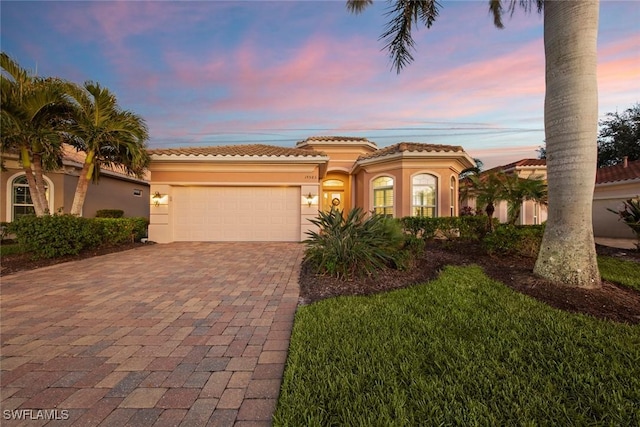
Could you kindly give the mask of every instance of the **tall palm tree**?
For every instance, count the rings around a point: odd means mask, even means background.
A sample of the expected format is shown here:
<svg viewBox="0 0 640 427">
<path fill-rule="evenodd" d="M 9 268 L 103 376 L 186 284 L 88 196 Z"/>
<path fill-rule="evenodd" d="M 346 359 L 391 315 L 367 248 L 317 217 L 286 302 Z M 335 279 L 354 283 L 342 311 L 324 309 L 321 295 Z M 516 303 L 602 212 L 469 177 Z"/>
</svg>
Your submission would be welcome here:
<svg viewBox="0 0 640 427">
<path fill-rule="evenodd" d="M 542 177 L 522 178 L 514 173 L 505 175 L 503 185 L 502 199 L 507 201 L 508 207 L 507 214 L 509 223 L 514 226 L 520 215 L 522 206 L 525 201 L 531 200 L 541 204 L 546 205 L 548 200 L 547 195 L 547 186 Z"/>
<path fill-rule="evenodd" d="M 597 35 L 599 15 L 599 0 L 489 0 L 489 7 L 497 27 L 502 28 L 502 15 L 519 7 L 529 10 L 534 6 L 544 15 L 544 38 L 546 71 L 545 122 L 549 200 L 549 212 L 541 248 L 534 269 L 535 273 L 557 284 L 584 287 L 596 287 L 600 285 L 592 226 L 592 207 L 597 155 L 597 119 L 598 102 L 596 70 L 597 66 Z M 440 4 L 435 0 L 394 0 L 388 13 L 391 18 L 381 38 L 385 41 L 397 73 L 413 60 L 411 50 L 415 47 L 411 34 L 413 25 L 423 23 L 428 29 L 436 20 Z M 346 0 L 349 11 L 359 13 L 371 4 L 373 0 Z"/>
<path fill-rule="evenodd" d="M 108 166 L 119 167 L 129 174 L 141 177 L 149 163 L 146 142 L 149 138 L 148 129 L 143 118 L 129 111 L 120 108 L 114 95 L 107 89 L 94 82 L 85 82 L 84 87 L 68 84 L 67 93 L 74 107 L 71 124 L 68 130 L 71 136 L 71 142 L 79 151 L 83 151 L 86 156 L 78 181 L 70 214 L 75 215 L 81 214 L 90 181 L 97 182 L 100 176 L 101 167 Z"/>
<path fill-rule="evenodd" d="M 29 187 L 30 194 L 36 215 L 41 216 L 49 213 L 43 171 L 58 169 L 61 165 L 63 129 L 62 125 L 67 109 L 62 89 L 65 83 L 57 79 L 43 79 L 33 75 L 22 67 L 5 53 L 0 53 L 0 64 L 2 71 L 0 87 L 1 100 L 2 152 L 14 152 L 18 153 Z"/>
</svg>

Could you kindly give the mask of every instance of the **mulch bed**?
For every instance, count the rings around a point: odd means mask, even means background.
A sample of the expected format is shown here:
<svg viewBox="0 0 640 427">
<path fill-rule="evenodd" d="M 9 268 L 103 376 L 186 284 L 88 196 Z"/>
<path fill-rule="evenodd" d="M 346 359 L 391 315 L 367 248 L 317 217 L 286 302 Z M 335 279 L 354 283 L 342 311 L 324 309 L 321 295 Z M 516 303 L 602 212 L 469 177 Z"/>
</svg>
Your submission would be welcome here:
<svg viewBox="0 0 640 427">
<path fill-rule="evenodd" d="M 505 284 L 515 290 L 535 298 L 559 309 L 591 315 L 595 317 L 633 324 L 640 324 L 640 292 L 605 281 L 601 288 L 591 290 L 554 285 L 532 274 L 535 259 L 515 256 L 489 256 L 477 245 L 467 243 L 443 242 L 435 241 L 428 244 L 424 256 L 416 261 L 414 268 L 406 271 L 389 270 L 382 272 L 376 276 L 350 281 L 339 280 L 333 277 L 314 274 L 307 264 L 303 264 L 300 277 L 300 302 L 306 304 L 327 298 L 344 295 L 367 295 L 406 287 L 427 282 L 436 278 L 445 265 L 468 265 L 475 264 L 481 266 L 488 276 Z M 1 275 L 39 268 L 60 263 L 137 248 L 146 245 L 140 242 L 101 248 L 84 252 L 78 255 L 54 259 L 31 260 L 27 255 L 8 255 L 1 259 Z M 629 251 L 597 245 L 598 254 L 611 256 L 638 262 L 640 272 L 640 253 L 636 251 Z"/>
<path fill-rule="evenodd" d="M 32 260 L 30 255 L 26 254 L 16 254 L 3 256 L 1 262 L 1 270 L 0 275 L 10 274 L 22 271 L 35 269 L 66 262 L 78 260 L 111 253 L 124 251 L 146 245 L 145 243 L 136 242 L 134 243 L 127 243 L 114 246 L 106 246 L 94 249 L 84 251 L 77 255 L 56 258 Z"/>
<path fill-rule="evenodd" d="M 477 245 L 467 243 L 443 242 L 434 241 L 428 244 L 424 256 L 416 262 L 415 268 L 408 271 L 387 270 L 376 277 L 371 277 L 350 281 L 346 281 L 323 275 L 316 275 L 308 265 L 304 264 L 301 273 L 301 303 L 306 304 L 330 297 L 345 295 L 367 295 L 424 283 L 436 278 L 445 265 L 468 265 L 475 264 L 481 266 L 488 276 L 505 284 L 515 290 L 563 310 L 591 315 L 595 317 L 633 324 L 640 324 L 640 292 L 605 281 L 600 289 L 586 289 L 560 286 L 556 286 L 533 274 L 535 259 L 515 256 L 489 256 Z M 640 272 L 640 253 L 597 245 L 597 254 L 612 256 L 638 262 Z"/>
</svg>

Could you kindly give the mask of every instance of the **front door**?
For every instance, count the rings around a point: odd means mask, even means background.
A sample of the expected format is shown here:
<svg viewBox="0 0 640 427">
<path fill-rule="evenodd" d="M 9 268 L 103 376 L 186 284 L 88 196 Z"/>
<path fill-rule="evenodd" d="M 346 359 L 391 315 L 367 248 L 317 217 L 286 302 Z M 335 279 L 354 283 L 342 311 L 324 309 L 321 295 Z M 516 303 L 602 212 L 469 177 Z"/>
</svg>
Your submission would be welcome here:
<svg viewBox="0 0 640 427">
<path fill-rule="evenodd" d="M 331 210 L 333 207 L 343 211 L 344 207 L 344 190 L 334 190 L 332 189 L 327 191 L 323 191 L 323 211 L 327 212 Z"/>
</svg>

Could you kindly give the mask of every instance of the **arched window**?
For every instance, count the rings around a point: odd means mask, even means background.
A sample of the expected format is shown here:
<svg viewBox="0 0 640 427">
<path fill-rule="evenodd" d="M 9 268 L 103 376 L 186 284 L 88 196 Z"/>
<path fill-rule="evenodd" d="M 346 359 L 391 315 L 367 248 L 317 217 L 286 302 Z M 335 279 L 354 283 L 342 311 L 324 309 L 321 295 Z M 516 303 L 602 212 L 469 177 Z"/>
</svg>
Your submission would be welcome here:
<svg viewBox="0 0 640 427">
<path fill-rule="evenodd" d="M 27 180 L 26 175 L 22 174 L 14 178 L 12 182 L 11 197 L 11 212 L 12 220 L 16 220 L 21 216 L 35 214 L 35 210 Z M 49 201 L 49 187 L 46 181 L 45 183 L 46 197 Z"/>
<path fill-rule="evenodd" d="M 432 217 L 437 217 L 437 180 L 435 176 L 428 174 L 417 174 L 412 179 L 412 210 L 413 216 Z"/>
<path fill-rule="evenodd" d="M 394 201 L 393 192 L 393 186 L 394 182 L 392 177 L 384 176 L 373 180 L 373 204 L 374 212 L 380 214 L 391 216 L 393 216 Z"/>
<path fill-rule="evenodd" d="M 454 217 L 456 213 L 455 209 L 456 199 L 456 181 L 455 177 L 452 176 L 450 180 L 450 217 Z"/>
</svg>

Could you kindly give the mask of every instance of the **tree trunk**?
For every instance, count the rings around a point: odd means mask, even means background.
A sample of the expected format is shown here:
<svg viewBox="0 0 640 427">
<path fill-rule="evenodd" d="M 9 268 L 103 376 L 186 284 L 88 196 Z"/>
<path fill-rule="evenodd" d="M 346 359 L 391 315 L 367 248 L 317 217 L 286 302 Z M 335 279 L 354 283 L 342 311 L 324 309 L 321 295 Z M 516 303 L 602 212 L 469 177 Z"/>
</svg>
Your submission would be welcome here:
<svg viewBox="0 0 640 427">
<path fill-rule="evenodd" d="M 81 215 L 89 183 L 91 179 L 94 167 L 93 162 L 94 158 L 94 154 L 91 150 L 87 155 L 87 156 L 80 174 L 78 180 L 72 206 L 70 213 L 72 215 L 80 216 Z"/>
<path fill-rule="evenodd" d="M 34 208 L 36 216 L 44 216 L 44 208 L 41 202 L 41 198 L 38 195 L 38 190 L 35 179 L 31 161 L 28 150 L 22 146 L 21 151 L 21 160 L 22 164 L 29 187 L 30 195 Z"/>
<path fill-rule="evenodd" d="M 43 174 L 42 165 L 42 158 L 40 154 L 33 154 L 33 161 L 32 165 L 34 173 L 35 183 L 37 190 L 35 197 L 38 198 L 43 210 L 43 215 L 50 215 L 49 203 L 46 196 L 46 191 Z"/>
<path fill-rule="evenodd" d="M 488 203 L 486 208 L 485 211 L 487 215 L 488 219 L 487 225 L 487 229 L 489 232 L 493 232 L 494 230 L 493 215 L 495 211 L 495 207 L 493 202 L 489 202 L 491 203 Z"/>
<path fill-rule="evenodd" d="M 601 286 L 597 263 L 593 233 L 592 208 L 597 159 L 598 96 L 597 91 L 597 40 L 599 5 L 598 0 L 564 1 L 544 1 L 544 36 L 546 67 L 545 126 L 547 157 L 548 191 L 548 217 L 540 251 L 535 265 L 534 272 L 556 284 L 591 288 Z"/>
</svg>

